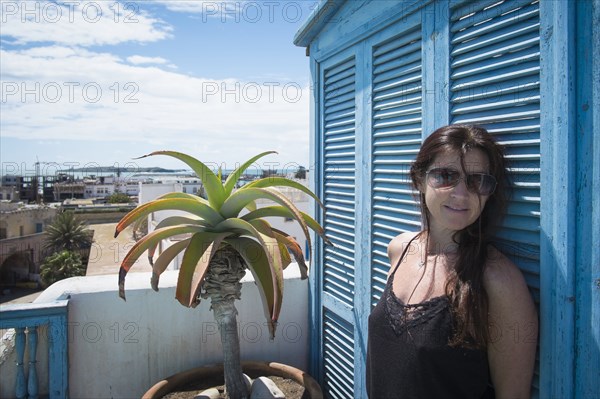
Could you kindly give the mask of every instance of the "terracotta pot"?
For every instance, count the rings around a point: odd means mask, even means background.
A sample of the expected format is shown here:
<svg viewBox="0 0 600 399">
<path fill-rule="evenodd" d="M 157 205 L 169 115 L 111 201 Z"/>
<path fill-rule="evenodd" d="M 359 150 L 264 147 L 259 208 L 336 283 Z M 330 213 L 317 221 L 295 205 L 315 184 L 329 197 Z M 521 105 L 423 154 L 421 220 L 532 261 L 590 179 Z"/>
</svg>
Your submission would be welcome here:
<svg viewBox="0 0 600 399">
<path fill-rule="evenodd" d="M 248 361 L 242 363 L 243 372 L 253 378 L 260 376 L 277 376 L 290 379 L 304 386 L 305 390 L 311 399 L 322 399 L 323 395 L 322 391 L 318 383 L 309 375 L 303 371 L 288 365 L 272 362 L 256 362 Z M 209 378 L 214 378 L 215 375 L 223 376 L 223 365 L 214 365 L 210 366 L 205 366 L 185 371 L 171 376 L 159 382 L 152 387 L 143 395 L 142 399 L 158 399 L 171 392 L 175 391 L 179 388 L 191 382 Z"/>
</svg>

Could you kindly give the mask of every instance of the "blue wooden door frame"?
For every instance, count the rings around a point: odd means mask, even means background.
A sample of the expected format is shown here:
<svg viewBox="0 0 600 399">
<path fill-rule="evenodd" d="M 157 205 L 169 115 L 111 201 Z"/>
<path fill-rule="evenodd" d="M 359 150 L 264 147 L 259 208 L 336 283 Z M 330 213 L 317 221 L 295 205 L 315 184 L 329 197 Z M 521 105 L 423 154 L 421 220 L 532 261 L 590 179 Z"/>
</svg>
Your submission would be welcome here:
<svg viewBox="0 0 600 399">
<path fill-rule="evenodd" d="M 597 383 L 600 378 L 596 364 L 600 364 L 600 252 L 600 164 L 600 33 L 600 0 L 564 1 L 540 0 L 540 7 L 540 109 L 541 162 L 540 173 L 540 299 L 540 397 L 567 397 L 584 398 L 598 396 Z M 319 20 L 310 36 L 301 36 L 303 45 L 311 45 L 311 70 L 313 88 L 311 103 L 311 140 L 314 189 L 319 192 L 324 176 L 319 163 L 323 155 L 319 137 L 321 130 L 321 64 L 350 49 L 362 57 L 368 54 L 367 42 L 375 34 L 403 19 L 399 16 L 377 15 L 369 28 L 357 28 L 354 36 L 342 36 L 336 46 L 312 48 L 312 40 L 318 42 L 318 32 L 327 29 L 327 18 Z M 358 85 L 365 91 L 357 90 L 357 107 L 363 109 L 357 113 L 357 148 L 361 149 L 355 160 L 358 168 L 357 183 L 365 189 L 357 191 L 356 198 L 368 210 L 372 200 L 368 195 L 373 183 L 368 179 L 372 170 L 365 149 L 371 149 L 370 137 L 362 137 L 372 117 L 368 103 L 371 91 L 363 84 L 369 81 L 368 71 L 358 69 L 356 79 Z M 447 19 L 449 8 L 464 2 L 451 0 L 422 3 L 423 35 L 448 42 Z M 423 85 L 429 87 L 440 80 L 448 68 L 448 55 L 428 41 L 424 43 L 424 52 L 433 52 L 433 57 L 424 57 Z M 448 103 L 435 101 L 436 91 L 424 91 L 423 113 L 436 117 L 423 119 L 424 135 L 450 120 Z M 319 269 L 323 265 L 317 264 L 311 277 L 311 307 L 314 329 L 311 336 L 311 343 L 320 342 L 322 309 Z M 371 261 L 369 236 L 373 232 L 367 220 L 357 220 L 362 236 L 355 239 L 358 249 L 355 261 L 367 264 Z M 367 315 L 365 309 L 357 309 L 355 336 L 361 342 L 355 357 L 363 357 Z M 359 7 L 337 0 L 321 2 L 321 8 L 338 19 L 345 7 Z M 322 348 L 312 347 L 312 371 L 322 376 Z M 356 269 L 356 281 L 370 281 L 372 270 Z M 360 377 L 355 377 L 356 393 L 364 392 Z M 323 257 L 322 248 L 317 248 L 316 259 L 319 263 Z M 364 372 L 356 360 L 357 372 Z M 415 10 L 407 7 L 407 14 Z"/>
<path fill-rule="evenodd" d="M 540 330 L 540 397 L 567 397 L 584 398 L 597 396 L 600 358 L 600 288 L 593 283 L 600 277 L 600 210 L 598 206 L 600 187 L 599 92 L 600 80 L 598 61 L 600 55 L 598 25 L 600 10 L 600 2 L 541 1 L 542 71 L 544 89 L 542 93 L 542 163 L 543 177 L 542 184 L 541 261 L 543 266 L 541 278 Z"/>
</svg>

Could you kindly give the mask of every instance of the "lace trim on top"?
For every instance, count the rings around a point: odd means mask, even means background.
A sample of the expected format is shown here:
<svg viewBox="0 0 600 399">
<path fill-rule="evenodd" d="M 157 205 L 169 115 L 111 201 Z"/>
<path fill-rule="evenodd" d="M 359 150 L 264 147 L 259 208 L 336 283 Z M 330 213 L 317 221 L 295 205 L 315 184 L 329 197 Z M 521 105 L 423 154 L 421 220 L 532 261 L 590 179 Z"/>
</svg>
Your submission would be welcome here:
<svg viewBox="0 0 600 399">
<path fill-rule="evenodd" d="M 385 315 L 388 322 L 396 335 L 399 336 L 417 326 L 425 323 L 430 320 L 443 311 L 450 305 L 447 296 L 439 296 L 417 304 L 405 304 L 394 294 L 392 284 L 393 274 L 387 282 L 384 294 L 385 298 Z"/>
</svg>

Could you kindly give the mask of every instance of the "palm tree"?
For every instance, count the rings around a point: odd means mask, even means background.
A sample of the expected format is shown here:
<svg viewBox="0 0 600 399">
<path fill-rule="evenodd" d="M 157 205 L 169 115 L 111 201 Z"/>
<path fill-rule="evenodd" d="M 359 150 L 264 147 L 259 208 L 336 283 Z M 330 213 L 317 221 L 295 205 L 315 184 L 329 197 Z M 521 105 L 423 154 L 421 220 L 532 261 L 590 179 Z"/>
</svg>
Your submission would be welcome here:
<svg viewBox="0 0 600 399">
<path fill-rule="evenodd" d="M 252 272 L 260 292 L 271 337 L 274 336 L 283 298 L 283 271 L 291 262 L 291 254 L 295 257 L 301 271 L 302 278 L 307 278 L 307 267 L 300 245 L 288 234 L 273 227 L 263 218 L 273 216 L 294 218 L 301 226 L 310 246 L 309 227 L 326 240 L 323 228 L 310 216 L 301 211 L 274 186 L 287 186 L 303 191 L 315 199 L 322 206 L 317 197 L 303 185 L 285 178 L 272 176 L 256 180 L 234 191 L 237 181 L 247 168 L 260 158 L 274 151 L 264 152 L 252 158 L 238 168 L 222 183 L 220 170 L 217 176 L 205 164 L 185 154 L 171 151 L 158 151 L 145 156 L 165 155 L 177 158 L 191 167 L 204 184 L 207 199 L 184 193 L 169 193 L 136 208 L 126 215 L 117 226 L 115 236 L 132 223 L 154 212 L 169 209 L 189 212 L 189 216 L 174 216 L 166 218 L 157 225 L 155 230 L 138 241 L 130 250 L 123 261 L 119 273 L 119 295 L 125 300 L 124 286 L 126 274 L 138 258 L 147 250 L 150 262 L 160 241 L 176 235 L 186 234 L 187 238 L 176 243 L 162 252 L 153 264 L 152 289 L 158 290 L 159 277 L 178 253 L 183 252 L 183 258 L 177 282 L 176 299 L 186 307 L 196 307 L 202 298 L 210 298 L 214 317 L 219 327 L 224 358 L 225 383 L 227 394 L 233 398 L 247 397 L 248 393 L 241 367 L 237 326 L 237 310 L 233 301 L 241 297 L 241 280 L 247 267 Z M 278 204 L 257 209 L 255 201 L 259 199 L 269 199 Z"/>
<path fill-rule="evenodd" d="M 81 256 L 77 253 L 66 250 L 62 250 L 53 254 L 45 259 L 40 269 L 40 277 L 43 283 L 47 286 L 49 286 L 57 281 L 71 277 L 80 276 L 85 276 L 86 269 L 82 262 Z"/>
<path fill-rule="evenodd" d="M 73 212 L 68 211 L 60 213 L 56 216 L 53 222 L 45 231 L 46 236 L 45 241 L 45 248 L 57 252 L 64 250 L 72 251 L 87 248 L 92 244 L 92 235 L 86 224 L 76 216 Z"/>
</svg>

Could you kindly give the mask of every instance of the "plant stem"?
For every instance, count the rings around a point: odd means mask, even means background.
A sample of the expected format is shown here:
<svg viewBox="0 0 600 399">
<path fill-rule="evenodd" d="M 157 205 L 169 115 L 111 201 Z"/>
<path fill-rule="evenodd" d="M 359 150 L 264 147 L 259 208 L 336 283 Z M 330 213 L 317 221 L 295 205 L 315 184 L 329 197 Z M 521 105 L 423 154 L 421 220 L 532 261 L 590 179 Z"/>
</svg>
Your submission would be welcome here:
<svg viewBox="0 0 600 399">
<path fill-rule="evenodd" d="M 219 250 L 210 263 L 203 287 L 202 298 L 211 298 L 211 307 L 220 332 L 222 345 L 226 392 L 229 398 L 238 399 L 249 397 L 248 390 L 243 376 L 240 357 L 240 348 L 238 332 L 237 317 L 238 312 L 233 301 L 241 298 L 241 279 L 245 274 L 245 264 L 237 252 L 231 246 L 225 246 Z"/>
<path fill-rule="evenodd" d="M 248 397 L 249 395 L 243 376 L 240 358 L 240 349 L 237 325 L 237 310 L 234 304 L 234 300 L 231 299 L 212 304 L 215 320 L 217 321 L 220 333 L 222 345 L 226 392 L 229 398 L 235 399 Z"/>
</svg>

